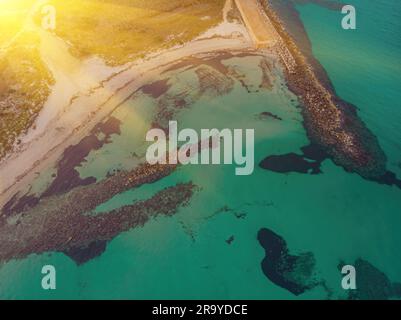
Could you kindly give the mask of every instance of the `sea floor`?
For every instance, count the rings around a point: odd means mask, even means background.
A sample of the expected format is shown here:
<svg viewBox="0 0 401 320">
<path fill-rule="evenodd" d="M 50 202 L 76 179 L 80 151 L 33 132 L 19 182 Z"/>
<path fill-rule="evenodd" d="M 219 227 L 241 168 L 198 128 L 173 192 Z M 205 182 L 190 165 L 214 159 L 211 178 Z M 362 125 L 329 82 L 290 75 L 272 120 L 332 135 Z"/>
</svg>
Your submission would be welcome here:
<svg viewBox="0 0 401 320">
<path fill-rule="evenodd" d="M 356 174 L 347 173 L 328 159 L 321 164 L 319 174 L 288 173 L 284 174 L 262 169 L 258 164 L 267 156 L 291 153 L 301 154 L 301 148 L 309 144 L 302 122 L 301 110 L 296 97 L 287 90 L 280 67 L 272 56 L 245 53 L 240 55 L 224 56 L 210 63 L 200 60 L 173 68 L 160 76 L 159 82 L 137 92 L 110 116 L 119 122 L 119 133 L 114 133 L 100 149 L 92 150 L 75 169 L 81 179 L 94 177 L 99 181 L 115 170 L 129 170 L 143 161 L 147 145 L 143 139 L 154 120 L 164 124 L 167 118 L 156 115 L 168 113 L 183 128 L 255 128 L 255 171 L 251 176 L 235 176 L 235 165 L 202 165 L 182 166 L 169 176 L 155 183 L 121 193 L 95 209 L 97 214 L 150 197 L 158 191 L 181 182 L 191 181 L 199 187 L 189 204 L 172 217 L 156 217 L 143 226 L 121 234 L 109 242 L 105 252 L 84 264 L 79 265 L 62 253 L 34 254 L 25 259 L 6 262 L 0 268 L 0 298 L 79 299 L 112 298 L 153 299 L 328 299 L 348 298 L 348 293 L 342 289 L 339 264 L 355 264 L 360 258 L 370 266 L 370 274 L 363 274 L 363 288 L 367 288 L 370 280 L 380 290 L 390 282 L 401 282 L 401 256 L 399 248 L 401 242 L 400 189 L 365 180 Z M 292 256 L 307 257 L 304 270 L 295 271 L 295 277 L 306 277 L 315 284 L 297 296 L 265 276 L 261 264 L 266 252 L 258 240 L 258 232 L 265 227 L 283 238 Z M 318 13 L 334 19 L 333 13 L 315 5 L 300 6 L 302 18 L 311 34 L 317 57 L 328 70 L 339 93 L 359 107 L 361 100 L 353 100 L 333 70 L 335 66 L 323 55 L 311 16 Z M 383 142 L 385 150 L 389 155 L 392 170 L 400 175 L 401 169 L 394 165 L 397 158 L 391 149 L 391 139 L 387 143 L 386 130 L 370 118 L 373 109 L 362 108 L 362 117 Z M 57 291 L 44 291 L 41 287 L 41 267 L 46 264 L 55 265 L 57 272 Z M 52 181 L 53 167 L 39 177 L 32 190 L 40 194 Z M 269 71 L 267 79 L 260 62 L 268 61 Z M 218 85 L 209 81 L 211 76 L 218 76 Z M 223 65 L 229 73 L 218 73 Z M 392 116 L 381 112 L 382 118 Z M 200 75 L 207 75 L 205 82 Z"/>
</svg>

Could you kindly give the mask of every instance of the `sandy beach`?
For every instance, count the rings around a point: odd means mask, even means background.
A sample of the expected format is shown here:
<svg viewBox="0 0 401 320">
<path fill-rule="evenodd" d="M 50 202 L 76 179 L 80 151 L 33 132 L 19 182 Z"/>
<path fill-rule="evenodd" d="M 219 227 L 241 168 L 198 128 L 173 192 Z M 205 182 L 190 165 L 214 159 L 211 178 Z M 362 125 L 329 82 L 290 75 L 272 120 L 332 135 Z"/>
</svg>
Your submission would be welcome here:
<svg viewBox="0 0 401 320">
<path fill-rule="evenodd" d="M 55 163 L 66 148 L 79 142 L 96 124 L 100 122 L 139 88 L 155 79 L 174 62 L 186 57 L 211 52 L 244 50 L 252 47 L 252 42 L 244 27 L 236 23 L 229 23 L 226 15 L 229 7 L 232 3 L 228 0 L 223 13 L 224 18 L 221 24 L 193 40 L 180 46 L 158 52 L 151 53 L 143 59 L 138 60 L 117 70 L 110 70 L 99 77 L 86 78 L 83 87 L 70 88 L 68 95 L 60 89 L 61 97 L 52 95 L 38 119 L 38 131 L 29 131 L 27 135 L 21 138 L 22 142 L 15 151 L 2 160 L 0 164 L 0 203 L 1 207 L 15 194 L 33 181 L 37 174 Z M 53 46 L 57 45 L 60 52 L 42 57 L 48 66 L 57 76 L 56 90 L 61 87 L 60 83 L 77 83 L 82 75 L 83 66 L 71 57 L 67 56 L 67 48 L 64 44 L 64 50 L 60 39 L 42 30 L 40 30 L 42 41 L 53 42 Z"/>
<path fill-rule="evenodd" d="M 245 25 L 229 21 L 228 14 L 234 4 L 233 0 L 227 0 L 222 12 L 223 22 L 191 41 L 179 46 L 157 52 L 149 53 L 146 57 L 116 69 L 99 66 L 103 72 L 89 74 L 83 71 L 90 69 L 90 63 L 78 61 L 69 55 L 67 46 L 58 38 L 42 30 L 38 31 L 41 36 L 44 47 L 57 47 L 55 53 L 42 52 L 44 60 L 57 79 L 55 90 L 38 119 L 38 130 L 34 132 L 30 131 L 27 136 L 21 138 L 22 144 L 0 163 L 0 206 L 2 206 L 23 187 L 29 185 L 38 173 L 55 163 L 66 148 L 79 142 L 91 129 L 131 96 L 138 88 L 155 80 L 173 63 L 190 56 L 221 51 L 236 51 L 263 47 L 277 54 L 286 70 L 287 78 L 291 90 L 302 99 L 304 107 L 305 127 L 311 139 L 328 152 L 337 164 L 349 171 L 354 171 L 370 179 L 379 179 L 385 174 L 383 158 L 380 149 L 372 135 L 356 115 L 340 105 L 345 105 L 337 97 L 321 84 L 303 55 L 298 50 L 291 39 L 282 28 L 273 11 L 266 4 L 265 11 L 257 0 L 245 2 L 235 1 Z M 374 143 L 367 145 L 362 138 L 369 136 Z M 66 95 L 64 88 L 68 88 Z"/>
</svg>

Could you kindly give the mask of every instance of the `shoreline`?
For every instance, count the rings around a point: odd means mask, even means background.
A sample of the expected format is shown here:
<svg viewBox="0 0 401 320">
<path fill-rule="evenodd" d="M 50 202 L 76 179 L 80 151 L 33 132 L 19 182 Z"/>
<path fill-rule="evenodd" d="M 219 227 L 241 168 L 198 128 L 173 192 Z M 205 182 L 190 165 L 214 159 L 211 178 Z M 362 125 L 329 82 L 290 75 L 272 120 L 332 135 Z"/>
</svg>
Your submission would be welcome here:
<svg viewBox="0 0 401 320">
<path fill-rule="evenodd" d="M 204 35 L 180 46 L 149 54 L 146 58 L 134 61 L 84 93 L 73 97 L 68 105 L 63 107 L 55 120 L 50 122 L 40 134 L 0 161 L 0 207 L 2 207 L 14 196 L 33 181 L 37 173 L 56 163 L 66 148 L 76 144 L 120 105 L 130 98 L 133 92 L 155 79 L 160 74 L 169 69 L 171 65 L 189 57 L 207 53 L 245 51 L 253 48 L 251 38 L 254 40 L 253 30 L 240 24 L 227 22 L 227 13 L 234 3 L 228 0 L 223 13 L 224 17 L 222 24 L 208 30 Z M 267 49 L 275 54 L 282 63 L 288 87 L 301 101 L 305 129 L 310 140 L 324 150 L 335 163 L 349 172 L 355 172 L 366 179 L 387 184 L 396 184 L 397 180 L 394 174 L 386 171 L 386 157 L 377 140 L 358 116 L 354 107 L 337 96 L 332 85 L 321 81 L 305 55 L 301 51 L 268 1 L 262 4 L 259 0 L 255 0 L 255 4 L 268 25 L 267 29 L 273 38 Z M 243 28 L 242 35 L 233 35 Z"/>
<path fill-rule="evenodd" d="M 66 148 L 77 143 L 90 132 L 92 128 L 106 118 L 116 108 L 127 100 L 137 89 L 150 82 L 169 67 L 173 63 L 192 56 L 223 51 L 243 51 L 252 47 L 247 34 L 238 35 L 227 38 L 227 34 L 220 34 L 217 29 L 215 36 L 211 38 L 204 38 L 200 37 L 182 45 L 154 53 L 150 53 L 146 58 L 135 61 L 126 68 L 114 74 L 102 82 L 96 87 L 78 96 L 74 96 L 69 105 L 65 106 L 55 119 L 48 124 L 43 133 L 24 144 L 17 150 L 7 155 L 0 163 L 0 207 L 2 207 L 25 186 L 30 184 L 34 180 L 36 173 L 43 170 L 56 162 Z M 230 24 L 233 28 L 233 32 L 238 32 L 237 23 L 228 23 L 226 20 L 221 24 L 225 24 L 224 31 L 230 33 Z M 79 125 L 75 124 L 79 118 Z"/>
<path fill-rule="evenodd" d="M 47 197 L 35 206 L 5 219 L 0 219 L 0 264 L 13 259 L 22 259 L 33 253 L 38 254 L 46 252 L 63 252 L 80 264 L 102 253 L 103 252 L 92 251 L 92 246 L 100 241 L 105 245 L 120 233 L 135 227 L 143 225 L 152 217 L 160 215 L 171 216 L 177 212 L 181 207 L 186 206 L 196 191 L 196 186 L 190 181 L 165 188 L 146 200 L 142 200 L 101 214 L 91 215 L 97 206 L 111 199 L 117 194 L 133 188 L 138 188 L 142 185 L 155 182 L 171 174 L 177 166 L 151 165 L 146 164 L 127 172 L 121 172 L 104 180 L 91 185 L 78 187 L 66 193 Z M 78 255 L 79 259 L 73 259 Z"/>
<path fill-rule="evenodd" d="M 376 181 L 383 180 L 387 173 L 386 168 L 386 157 L 376 138 L 357 115 L 355 107 L 343 100 L 337 96 L 331 83 L 327 85 L 319 80 L 308 60 L 298 47 L 295 40 L 284 28 L 284 24 L 271 6 L 270 2 L 266 1 L 261 5 L 268 18 L 275 28 L 286 48 L 290 53 L 296 64 L 293 71 L 285 69 L 285 75 L 289 89 L 302 101 L 302 112 L 304 119 L 304 125 L 311 142 L 315 143 L 328 153 L 334 162 L 349 172 L 355 172 L 365 179 Z M 282 60 L 288 58 L 281 56 Z"/>
<path fill-rule="evenodd" d="M 197 190 L 197 183 L 188 177 L 173 186 L 156 193 L 134 202 L 127 201 L 124 205 L 116 198 L 118 205 L 109 207 L 107 203 L 117 196 L 142 185 L 155 183 L 174 173 L 176 167 L 171 165 L 152 165 L 143 164 L 130 170 L 117 170 L 103 178 L 86 183 L 64 188 L 68 182 L 67 178 L 74 177 L 69 168 L 75 168 L 87 154 L 85 149 L 69 150 L 57 163 L 69 172 L 64 176 L 58 172 L 56 178 L 60 180 L 47 188 L 38 198 L 27 197 L 15 205 L 12 201 L 0 219 L 0 232 L 3 244 L 0 256 L 0 260 L 21 259 L 32 253 L 61 252 L 70 257 L 78 264 L 82 264 L 100 255 L 106 248 L 108 243 L 119 233 L 141 226 L 155 216 L 169 216 L 174 214 L 189 202 Z M 194 65 L 192 59 L 198 60 L 199 65 L 205 63 L 219 70 L 224 66 L 224 60 L 232 57 L 233 53 L 217 52 L 206 56 L 185 58 L 175 64 L 168 66 L 173 74 Z M 114 123 L 101 130 L 103 138 L 100 140 L 107 140 L 110 133 L 119 132 L 118 120 L 113 119 Z M 158 96 L 164 91 L 163 84 L 158 83 L 153 88 L 151 83 L 146 89 L 146 94 Z M 239 77 L 236 81 L 246 89 L 246 79 Z M 248 56 L 251 52 L 242 50 L 236 56 Z M 199 148 L 206 147 L 213 148 L 213 143 L 204 145 L 199 140 Z M 278 67 L 279 63 L 276 57 L 270 55 L 273 64 Z M 82 145 L 91 150 L 90 140 Z M 14 238 L 17 233 L 24 235 L 18 241 Z M 261 58 L 266 57 L 260 53 L 252 53 Z M 105 209 L 97 211 L 97 207 L 105 205 Z M 263 83 L 261 78 L 257 84 Z M 74 157 L 79 159 L 71 159 L 70 155 Z M 29 242 L 30 237 L 35 239 Z M 280 84 L 284 81 L 280 78 Z"/>
</svg>

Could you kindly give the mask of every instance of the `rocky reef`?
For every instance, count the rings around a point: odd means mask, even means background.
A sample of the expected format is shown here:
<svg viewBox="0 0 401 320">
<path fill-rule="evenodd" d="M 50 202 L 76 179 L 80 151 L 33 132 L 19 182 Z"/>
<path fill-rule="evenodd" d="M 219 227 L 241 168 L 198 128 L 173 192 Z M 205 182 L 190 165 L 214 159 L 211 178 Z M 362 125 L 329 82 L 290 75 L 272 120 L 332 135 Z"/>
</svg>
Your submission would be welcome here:
<svg viewBox="0 0 401 320">
<path fill-rule="evenodd" d="M 264 9 L 281 38 L 276 48 L 284 64 L 292 67 L 284 69 L 289 89 L 297 95 L 301 101 L 305 127 L 309 138 L 311 142 L 321 147 L 337 165 L 342 166 L 346 171 L 355 172 L 367 179 L 374 180 L 381 179 L 386 173 L 386 157 L 375 136 L 358 116 L 355 107 L 338 97 L 335 92 L 332 85 L 327 82 L 320 81 L 308 59 L 298 47 L 298 44 L 286 30 L 284 24 L 268 2 L 263 2 Z"/>
<path fill-rule="evenodd" d="M 387 275 L 374 266 L 369 261 L 359 258 L 352 264 L 355 268 L 356 272 L 356 290 L 350 290 L 348 294 L 348 299 L 353 300 L 380 300 L 397 299 L 401 298 L 401 283 L 391 282 Z M 345 264 L 342 260 L 337 266 L 340 271 Z"/>
<path fill-rule="evenodd" d="M 263 272 L 270 281 L 283 288 L 286 289 L 295 295 L 299 295 L 321 284 L 315 277 L 315 261 L 314 256 L 311 252 L 307 252 L 296 255 L 290 254 L 286 242 L 283 238 L 267 228 L 262 228 L 258 233 L 258 241 L 265 251 L 265 257 L 262 262 L 261 265 Z"/>
<path fill-rule="evenodd" d="M 88 257 L 92 257 L 102 253 L 107 242 L 121 233 L 135 227 L 144 225 L 151 218 L 157 215 L 172 215 L 182 206 L 186 205 L 191 198 L 195 190 L 195 186 L 191 182 L 174 185 L 158 192 L 148 199 L 141 201 L 99 214 L 95 214 L 95 209 L 101 204 L 106 202 L 117 194 L 133 188 L 137 188 L 144 184 L 155 182 L 170 174 L 176 166 L 164 165 L 150 165 L 144 164 L 129 172 L 120 172 L 102 181 L 86 186 L 77 187 L 67 193 L 59 194 L 43 198 L 34 206 L 7 218 L 3 217 L 0 220 L 0 262 L 23 258 L 33 253 L 39 253 L 59 251 L 65 253 L 80 263 L 87 261 Z"/>
</svg>

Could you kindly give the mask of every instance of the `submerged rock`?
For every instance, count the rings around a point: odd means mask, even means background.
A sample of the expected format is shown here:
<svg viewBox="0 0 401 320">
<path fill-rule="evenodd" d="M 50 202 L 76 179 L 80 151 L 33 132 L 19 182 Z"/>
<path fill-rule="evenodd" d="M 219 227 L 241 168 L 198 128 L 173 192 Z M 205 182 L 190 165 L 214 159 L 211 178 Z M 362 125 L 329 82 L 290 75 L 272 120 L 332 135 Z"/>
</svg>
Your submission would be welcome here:
<svg viewBox="0 0 401 320">
<path fill-rule="evenodd" d="M 298 255 L 294 255 L 290 254 L 285 240 L 280 236 L 268 229 L 264 228 L 258 232 L 258 240 L 260 244 L 265 250 L 265 257 L 261 264 L 263 272 L 268 279 L 277 285 L 289 291 L 295 295 L 299 295 L 323 283 L 318 281 L 315 278 L 315 259 L 313 253 L 309 252 L 302 253 Z"/>
<path fill-rule="evenodd" d="M 348 299 L 355 300 L 386 300 L 390 299 L 401 298 L 401 283 L 391 282 L 387 275 L 378 269 L 369 262 L 360 258 L 355 261 L 354 265 L 356 272 L 356 290 L 349 290 Z M 341 270 L 345 263 L 341 261 L 337 268 Z"/>
</svg>

